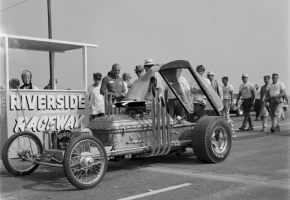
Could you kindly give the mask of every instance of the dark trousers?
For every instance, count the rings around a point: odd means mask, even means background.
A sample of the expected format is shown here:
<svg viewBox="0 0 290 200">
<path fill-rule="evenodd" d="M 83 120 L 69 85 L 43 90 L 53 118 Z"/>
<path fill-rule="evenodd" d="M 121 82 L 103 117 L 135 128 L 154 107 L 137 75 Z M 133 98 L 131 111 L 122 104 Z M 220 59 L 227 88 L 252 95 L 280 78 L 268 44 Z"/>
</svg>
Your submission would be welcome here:
<svg viewBox="0 0 290 200">
<path fill-rule="evenodd" d="M 168 102 L 169 113 L 172 118 L 174 119 L 175 115 L 176 117 L 178 116 L 183 117 L 184 113 L 183 111 L 183 107 L 177 99 L 169 99 Z"/>
<path fill-rule="evenodd" d="M 246 99 L 244 99 L 243 104 L 244 112 L 245 116 L 244 119 L 243 124 L 242 126 L 246 127 L 247 123 L 248 121 L 249 123 L 249 127 L 253 127 L 253 126 L 250 114 L 250 109 L 252 105 L 251 106 L 252 99 L 250 98 Z"/>
<path fill-rule="evenodd" d="M 255 99 L 254 111 L 256 112 L 256 118 L 259 118 L 260 117 L 261 105 L 262 102 L 261 99 Z"/>
<path fill-rule="evenodd" d="M 100 114 L 92 115 L 92 119 L 99 117 L 105 116 L 104 115 L 104 113 L 98 113 Z"/>
</svg>

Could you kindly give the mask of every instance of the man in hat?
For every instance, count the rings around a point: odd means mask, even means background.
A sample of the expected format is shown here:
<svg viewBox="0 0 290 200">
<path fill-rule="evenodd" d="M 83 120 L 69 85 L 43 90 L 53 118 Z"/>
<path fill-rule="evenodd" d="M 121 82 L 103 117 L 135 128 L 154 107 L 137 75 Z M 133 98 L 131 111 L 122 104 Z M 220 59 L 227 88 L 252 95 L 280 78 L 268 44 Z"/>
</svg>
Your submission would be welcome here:
<svg viewBox="0 0 290 200">
<path fill-rule="evenodd" d="M 155 72 L 154 75 L 155 79 L 157 82 L 156 89 L 158 97 L 160 95 L 162 95 L 164 98 L 164 87 L 166 84 L 162 77 L 161 76 L 159 72 Z M 146 59 L 144 63 L 144 68 L 146 72 L 153 66 L 155 65 L 152 59 Z"/>
<path fill-rule="evenodd" d="M 222 86 L 223 96 L 223 106 L 224 106 L 222 111 L 221 112 L 223 117 L 228 120 L 230 119 L 229 110 L 230 110 L 230 106 L 233 102 L 233 91 L 234 89 L 232 85 L 228 84 L 228 77 L 224 77 L 223 76 L 222 81 L 224 85 Z"/>
<path fill-rule="evenodd" d="M 285 91 L 285 87 L 283 83 L 278 81 L 279 77 L 277 73 L 273 73 L 275 74 L 272 74 L 272 83 L 269 83 L 266 89 L 267 89 L 266 100 L 269 101 L 269 107 L 270 113 L 269 111 L 272 121 L 272 123 L 271 132 L 280 131 L 280 126 L 279 122 L 280 120 L 279 116 L 282 108 L 283 97 L 286 95 Z"/>
<path fill-rule="evenodd" d="M 131 77 L 129 73 L 123 73 L 122 78 L 125 86 L 126 94 L 127 94 L 129 86 L 130 84 L 130 86 L 132 85 L 128 82 L 131 80 Z"/>
<path fill-rule="evenodd" d="M 142 76 L 144 75 L 144 69 L 143 65 L 138 65 L 134 68 L 136 69 L 134 70 L 138 78 L 138 79 Z"/>
<path fill-rule="evenodd" d="M 150 94 L 151 89 L 150 86 L 152 86 L 156 83 L 155 82 L 154 74 L 159 71 L 160 67 L 159 65 L 155 64 L 154 66 L 150 66 L 147 70 L 145 74 L 135 81 L 132 86 L 129 90 L 124 99 L 127 100 L 147 101 L 149 101 L 151 100 L 151 92 Z M 151 78 L 153 77 L 154 79 Z"/>
<path fill-rule="evenodd" d="M 260 116 L 261 106 L 261 100 L 260 89 L 258 85 L 256 83 L 254 91 L 255 93 L 255 97 L 254 110 L 256 114 L 256 118 L 255 121 L 258 121 Z"/>
<path fill-rule="evenodd" d="M 223 101 L 223 93 L 222 84 L 220 83 L 215 79 L 214 78 L 214 73 L 211 71 L 210 70 L 207 74 L 207 76 L 210 82 L 210 84 L 212 87 L 220 97 Z"/>
<path fill-rule="evenodd" d="M 239 129 L 242 131 L 249 130 L 253 130 L 253 126 L 250 114 L 250 108 L 254 105 L 255 97 L 254 86 L 252 83 L 248 82 L 248 76 L 247 74 L 243 74 L 242 77 L 243 84 L 241 84 L 239 88 L 239 92 L 237 98 L 236 105 L 237 107 L 241 96 L 243 99 L 243 103 L 242 105 L 244 109 L 244 113 L 245 115 L 244 120 L 242 125 Z M 246 130 L 245 128 L 247 124 L 248 121 L 249 122 L 249 126 Z"/>
<path fill-rule="evenodd" d="M 31 83 L 32 75 L 32 73 L 30 71 L 26 70 L 24 70 L 21 75 L 22 80 L 24 84 L 21 87 L 20 85 L 20 89 L 30 89 L 39 90 L 38 88 Z"/>
<path fill-rule="evenodd" d="M 123 82 L 122 78 L 119 77 L 119 75 L 121 67 L 119 64 L 114 64 L 112 67 L 111 72 L 110 74 L 102 79 L 102 85 L 101 83 L 100 93 L 101 95 L 105 95 L 105 91 L 107 90 L 109 95 L 113 95 L 113 99 L 115 99 L 118 101 L 124 100 L 123 99 L 126 94 L 126 91 L 124 82 Z"/>
<path fill-rule="evenodd" d="M 204 109 L 206 106 L 206 100 L 204 98 L 200 97 L 196 97 L 193 102 L 193 105 L 194 109 L 193 113 L 187 114 L 185 116 L 185 120 L 192 123 L 196 123 L 199 119 L 205 116 L 207 116 L 204 111 Z"/>
<path fill-rule="evenodd" d="M 88 86 L 87 90 L 89 98 L 90 110 L 90 114 L 92 115 L 92 119 L 99 117 L 104 116 L 104 99 L 103 95 L 100 94 L 100 90 L 101 84 L 100 85 L 102 78 L 102 74 L 98 72 L 99 73 L 94 73 L 93 76 L 94 84 Z"/>
</svg>

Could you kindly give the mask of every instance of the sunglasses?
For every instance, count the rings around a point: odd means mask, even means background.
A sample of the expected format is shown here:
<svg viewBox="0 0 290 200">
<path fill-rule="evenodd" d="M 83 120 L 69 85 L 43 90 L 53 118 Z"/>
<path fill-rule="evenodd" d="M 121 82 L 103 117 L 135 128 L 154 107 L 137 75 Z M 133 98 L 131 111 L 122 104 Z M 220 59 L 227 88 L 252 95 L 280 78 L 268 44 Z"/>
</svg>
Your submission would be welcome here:
<svg viewBox="0 0 290 200">
<path fill-rule="evenodd" d="M 135 72 L 136 74 L 141 73 L 145 70 L 141 70 L 143 71 L 137 71 Z"/>
</svg>

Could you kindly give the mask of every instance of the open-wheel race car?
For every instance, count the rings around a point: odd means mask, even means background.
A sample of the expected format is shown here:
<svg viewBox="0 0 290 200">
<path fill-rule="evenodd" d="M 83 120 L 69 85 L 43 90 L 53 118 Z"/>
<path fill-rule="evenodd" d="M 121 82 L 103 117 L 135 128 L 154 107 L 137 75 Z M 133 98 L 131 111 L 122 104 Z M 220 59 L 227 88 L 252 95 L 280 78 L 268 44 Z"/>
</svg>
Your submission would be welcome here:
<svg viewBox="0 0 290 200">
<path fill-rule="evenodd" d="M 2 157 L 4 165 L 9 172 L 17 176 L 30 174 L 40 165 L 59 167 L 63 167 L 65 174 L 70 182 L 76 187 L 80 189 L 85 189 L 95 187 L 103 178 L 106 172 L 109 160 L 116 160 L 129 158 L 148 157 L 165 155 L 174 152 L 182 152 L 187 148 L 192 148 L 197 159 L 203 162 L 210 163 L 218 163 L 224 161 L 228 156 L 230 152 L 232 144 L 232 131 L 230 126 L 226 120 L 219 115 L 222 108 L 222 103 L 218 96 L 215 92 L 200 75 L 195 72 L 187 61 L 174 61 L 164 65 L 160 68 L 159 72 L 170 89 L 182 105 L 186 113 L 192 113 L 192 95 L 186 95 L 179 82 L 177 76 L 177 70 L 180 69 L 186 70 L 186 78 L 190 81 L 194 81 L 199 87 L 206 98 L 208 103 L 204 111 L 209 115 L 201 118 L 195 123 L 180 123 L 180 120 L 171 118 L 168 112 L 167 105 L 162 96 L 158 96 L 153 92 L 150 102 L 140 101 L 130 101 L 116 102 L 112 103 L 112 99 L 106 92 L 105 99 L 105 116 L 93 119 L 86 126 L 80 125 L 71 129 L 57 130 L 51 127 L 43 131 L 43 143 L 34 132 L 24 131 L 18 132 L 9 137 L 3 148 Z"/>
</svg>

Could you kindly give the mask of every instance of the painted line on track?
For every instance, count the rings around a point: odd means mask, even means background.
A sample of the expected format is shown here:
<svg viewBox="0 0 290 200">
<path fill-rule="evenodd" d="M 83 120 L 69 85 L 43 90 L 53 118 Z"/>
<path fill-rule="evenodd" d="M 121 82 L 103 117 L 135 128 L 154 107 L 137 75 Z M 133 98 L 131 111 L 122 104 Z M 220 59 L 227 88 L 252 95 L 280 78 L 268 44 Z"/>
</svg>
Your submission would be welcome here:
<svg viewBox="0 0 290 200">
<path fill-rule="evenodd" d="M 205 172 L 195 171 L 184 170 L 180 171 L 180 169 L 169 168 L 149 167 L 139 169 L 141 170 L 159 173 L 161 173 L 173 175 L 184 176 L 188 177 L 206 179 L 214 181 L 214 180 L 218 181 L 231 182 L 247 184 L 255 185 L 261 187 L 259 186 L 264 186 L 281 189 L 285 189 L 290 190 L 290 187 L 289 182 L 281 181 L 276 181 L 267 179 L 251 177 L 243 175 L 223 174 L 218 174 Z"/>
<path fill-rule="evenodd" d="M 284 124 L 280 124 L 280 126 L 287 125 L 289 125 L 290 123 L 286 123 Z M 256 127 L 252 127 L 255 128 L 262 128 L 264 126 L 254 126 Z M 271 127 L 273 125 L 267 125 L 267 127 Z M 241 131 L 238 129 L 233 129 L 236 131 Z"/>
<path fill-rule="evenodd" d="M 131 200 L 144 197 L 146 196 L 150 196 L 151 195 L 160 193 L 176 189 L 183 187 L 185 187 L 193 184 L 191 183 L 184 183 L 184 184 L 173 186 L 162 189 L 160 189 L 158 190 L 145 193 L 143 193 L 141 194 L 128 197 L 126 197 L 118 200 Z"/>
</svg>

